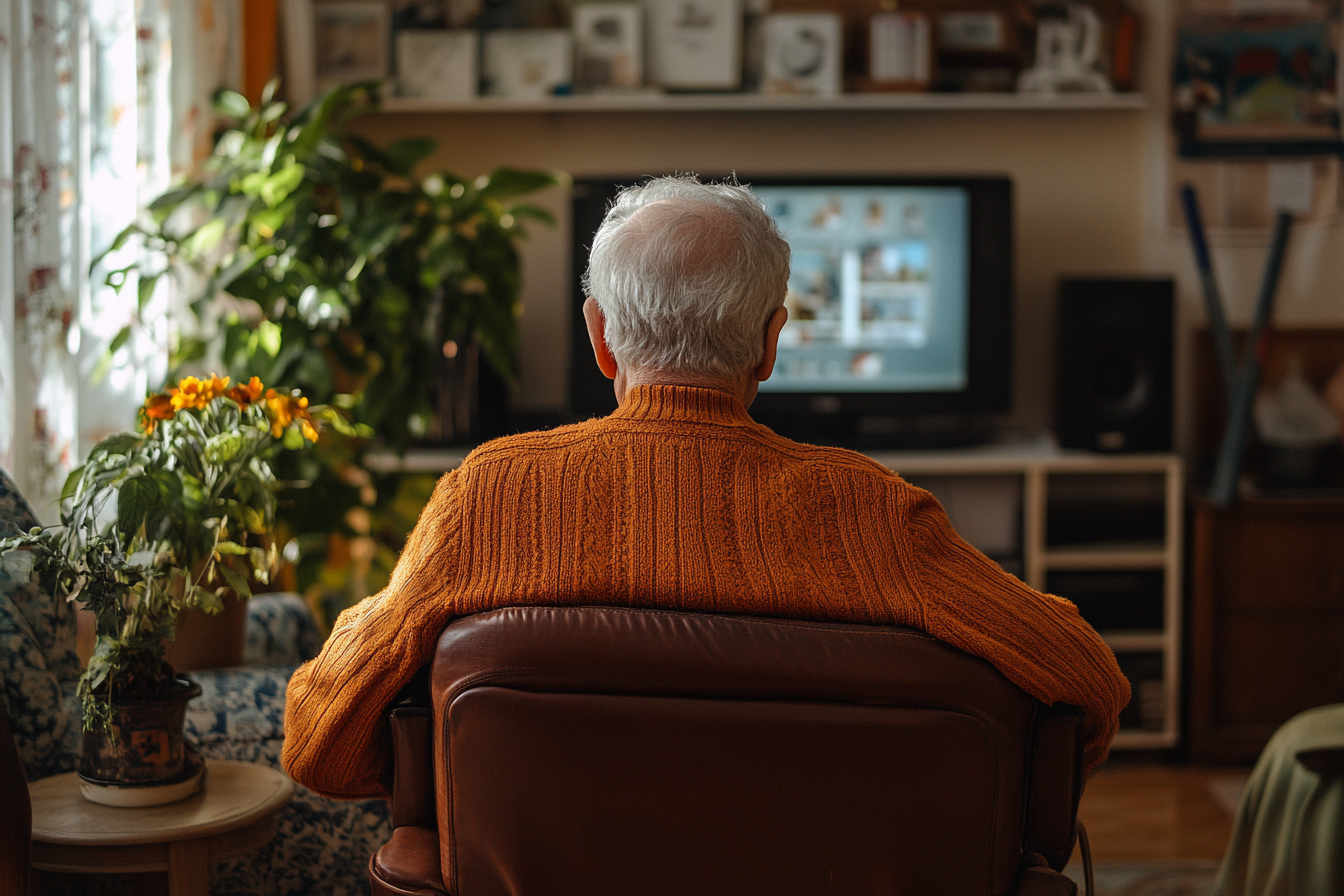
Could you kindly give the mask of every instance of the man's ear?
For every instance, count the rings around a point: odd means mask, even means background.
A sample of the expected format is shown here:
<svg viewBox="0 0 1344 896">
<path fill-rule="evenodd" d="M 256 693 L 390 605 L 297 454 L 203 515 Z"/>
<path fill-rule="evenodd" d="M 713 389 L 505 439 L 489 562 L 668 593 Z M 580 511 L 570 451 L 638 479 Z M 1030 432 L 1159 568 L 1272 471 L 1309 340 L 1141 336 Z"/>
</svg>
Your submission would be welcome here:
<svg viewBox="0 0 1344 896">
<path fill-rule="evenodd" d="M 753 373 L 754 378 L 758 381 L 763 382 L 771 376 L 776 361 L 779 338 L 782 328 L 787 321 L 788 315 L 787 309 L 782 306 L 775 310 L 767 323 L 764 336 L 764 350 L 761 362 Z"/>
<path fill-rule="evenodd" d="M 587 329 L 593 348 L 596 361 L 602 373 L 609 379 L 615 379 L 619 367 L 607 344 L 605 336 L 605 320 L 595 298 L 587 297 L 583 305 L 583 312 Z"/>
</svg>

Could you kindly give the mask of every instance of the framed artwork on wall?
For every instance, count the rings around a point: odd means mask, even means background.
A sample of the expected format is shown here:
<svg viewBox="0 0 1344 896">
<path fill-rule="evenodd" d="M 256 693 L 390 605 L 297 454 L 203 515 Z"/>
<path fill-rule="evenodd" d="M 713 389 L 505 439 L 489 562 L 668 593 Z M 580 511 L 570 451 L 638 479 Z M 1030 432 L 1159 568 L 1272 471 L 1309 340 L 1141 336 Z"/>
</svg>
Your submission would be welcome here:
<svg viewBox="0 0 1344 896">
<path fill-rule="evenodd" d="M 1344 154 L 1337 79 L 1340 26 L 1336 9 L 1335 14 L 1218 15 L 1185 18 L 1177 27 L 1172 74 L 1172 108 L 1179 156 L 1190 158 L 1244 158 L 1303 155 Z"/>
<path fill-rule="evenodd" d="M 320 89 L 341 83 L 384 78 L 389 75 L 390 35 L 390 11 L 388 5 L 380 0 L 322 0 L 313 4 L 313 25 L 316 80 Z"/>
</svg>

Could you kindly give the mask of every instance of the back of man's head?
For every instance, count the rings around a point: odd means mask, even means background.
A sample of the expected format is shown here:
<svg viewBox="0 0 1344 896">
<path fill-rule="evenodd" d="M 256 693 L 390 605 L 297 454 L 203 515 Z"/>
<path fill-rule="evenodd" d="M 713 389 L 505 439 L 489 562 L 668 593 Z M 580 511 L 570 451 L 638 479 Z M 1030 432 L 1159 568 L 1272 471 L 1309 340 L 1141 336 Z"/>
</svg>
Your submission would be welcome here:
<svg viewBox="0 0 1344 896">
<path fill-rule="evenodd" d="M 607 344 L 618 364 L 627 369 L 671 371 L 713 377 L 733 376 L 755 367 L 762 359 L 764 329 L 772 313 L 783 304 L 789 272 L 790 252 L 775 223 L 758 198 L 747 188 L 734 183 L 702 184 L 694 176 L 661 177 L 620 192 L 595 236 L 582 286 L 602 310 Z"/>
</svg>

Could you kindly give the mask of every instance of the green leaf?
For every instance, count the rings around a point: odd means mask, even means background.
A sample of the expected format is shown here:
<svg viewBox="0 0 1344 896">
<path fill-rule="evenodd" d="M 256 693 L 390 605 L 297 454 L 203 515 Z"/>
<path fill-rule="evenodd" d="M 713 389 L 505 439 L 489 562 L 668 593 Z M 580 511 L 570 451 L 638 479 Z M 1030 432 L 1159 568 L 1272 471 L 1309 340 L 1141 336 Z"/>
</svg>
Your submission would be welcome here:
<svg viewBox="0 0 1344 896">
<path fill-rule="evenodd" d="M 139 280 L 137 291 L 137 312 L 143 314 L 147 306 L 152 299 L 159 279 L 162 273 L 146 276 L 142 275 Z"/>
<path fill-rule="evenodd" d="M 89 457 L 93 458 L 105 455 L 117 455 L 124 456 L 129 454 L 131 450 L 140 445 L 143 440 L 140 436 L 130 433 L 118 433 L 107 437 L 96 444 L 91 451 Z"/>
<path fill-rule="evenodd" d="M 71 471 L 67 477 L 63 485 L 60 497 L 61 502 L 73 498 L 77 491 L 79 483 L 84 471 L 84 467 L 82 466 Z"/>
<path fill-rule="evenodd" d="M 127 541 L 139 530 L 149 512 L 153 509 L 159 498 L 159 487 L 149 476 L 135 476 L 123 482 L 118 492 L 117 509 L 117 527 Z"/>
<path fill-rule="evenodd" d="M 233 570 L 226 565 L 220 564 L 219 570 L 238 596 L 244 599 L 250 599 L 252 594 L 246 578 Z"/>
<path fill-rule="evenodd" d="M 406 177 L 411 177 L 415 166 L 437 148 L 437 141 L 429 138 L 405 138 L 391 143 L 386 150 L 386 167 L 390 172 Z"/>
<path fill-rule="evenodd" d="M 235 430 L 221 432 L 209 438 L 205 443 L 203 449 L 203 455 L 207 463 L 221 465 L 229 463 L 244 449 L 250 439 L 247 435 Z"/>
<path fill-rule="evenodd" d="M 551 173 L 499 167 L 486 178 L 478 179 L 477 188 L 481 196 L 498 199 L 502 199 L 534 192 L 560 183 L 560 176 Z"/>
<path fill-rule="evenodd" d="M 235 542 L 229 541 L 220 541 L 215 546 L 215 550 L 222 555 L 232 555 L 241 556 L 248 555 L 249 549 Z"/>
<path fill-rule="evenodd" d="M 214 95 L 214 102 L 215 110 L 222 116 L 238 119 L 246 119 L 251 113 L 252 109 L 247 99 L 241 94 L 233 90 L 221 89 Z"/>
<path fill-rule="evenodd" d="M 263 320 L 259 325 L 257 331 L 259 347 L 273 358 L 279 353 L 282 342 L 282 327 L 278 324 L 268 320 Z"/>
<path fill-rule="evenodd" d="M 183 244 L 184 250 L 190 255 L 200 255 L 208 252 L 217 246 L 224 234 L 226 227 L 226 221 L 222 218 L 213 218 L 194 232 Z"/>
<path fill-rule="evenodd" d="M 190 597 L 186 604 L 194 607 L 212 616 L 220 613 L 224 610 L 224 605 L 220 596 L 206 588 L 199 586 L 194 586 L 191 590 Z"/>
</svg>

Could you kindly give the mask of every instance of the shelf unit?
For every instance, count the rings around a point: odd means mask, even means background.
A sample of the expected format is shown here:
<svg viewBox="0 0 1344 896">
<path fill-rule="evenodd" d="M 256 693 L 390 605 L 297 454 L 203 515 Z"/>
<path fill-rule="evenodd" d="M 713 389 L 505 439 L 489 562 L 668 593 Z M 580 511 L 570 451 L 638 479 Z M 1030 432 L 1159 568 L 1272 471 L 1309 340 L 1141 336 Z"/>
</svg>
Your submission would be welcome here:
<svg viewBox="0 0 1344 896">
<path fill-rule="evenodd" d="M 1104 455 L 1060 450 L 1044 441 L 922 453 L 868 452 L 870 457 L 916 484 L 927 483 L 930 477 L 946 480 L 973 480 L 984 477 L 1009 477 L 1015 481 L 1018 500 L 1010 512 L 1019 524 L 1020 537 L 1016 556 L 1024 582 L 1039 590 L 1049 590 L 1051 573 L 1144 574 L 1160 575 L 1160 625 L 1138 629 L 1096 627 L 1125 667 L 1132 661 L 1160 667 L 1159 677 L 1144 676 L 1135 682 L 1130 714 L 1141 713 L 1143 726 L 1122 727 L 1112 746 L 1117 749 L 1156 749 L 1176 746 L 1180 729 L 1182 582 L 1183 464 L 1177 455 Z M 1078 544 L 1049 543 L 1050 501 L 1069 476 L 1110 478 L 1143 477 L 1162 481 L 1154 513 L 1160 520 L 1160 531 L 1147 541 L 1121 538 Z M 379 473 L 443 472 L 459 465 L 468 449 L 413 449 L 401 457 L 388 453 L 367 456 L 368 467 Z M 929 488 L 946 504 L 935 485 Z M 1003 554 L 985 551 L 1003 562 Z"/>
<path fill-rule="evenodd" d="M 1182 581 L 1183 465 L 1176 455 L 1104 455 L 1063 451 L 1044 445 L 1006 446 L 927 453 L 870 452 L 871 457 L 916 484 L 931 477 L 945 481 L 992 476 L 1020 478 L 1020 536 L 1017 556 L 1024 582 L 1039 590 L 1061 592 L 1049 586 L 1052 572 L 1117 575 L 1123 583 L 1124 573 L 1161 575 L 1160 627 L 1136 629 L 1096 627 L 1125 667 L 1160 667 L 1160 678 L 1143 677 L 1134 684 L 1130 715 L 1141 713 L 1143 725 L 1122 727 L 1112 746 L 1117 749 L 1156 749 L 1176 746 L 1180 731 Z M 1052 544 L 1049 539 L 1051 498 L 1068 476 L 1096 478 L 1161 477 L 1161 494 L 1153 513 L 1160 514 L 1161 528 L 1151 539 L 1118 538 L 1080 544 Z"/>
<path fill-rule="evenodd" d="M 1090 94 L 939 93 L 857 93 L 823 96 L 728 93 L 671 94 L 641 92 L 558 96 L 532 100 L 484 97 L 460 101 L 443 101 L 393 96 L 382 101 L 380 112 L 389 113 L 537 113 L 672 112 L 927 111 L 1129 111 L 1146 109 L 1146 96 L 1138 93 Z"/>
</svg>

